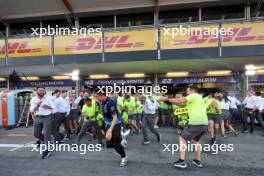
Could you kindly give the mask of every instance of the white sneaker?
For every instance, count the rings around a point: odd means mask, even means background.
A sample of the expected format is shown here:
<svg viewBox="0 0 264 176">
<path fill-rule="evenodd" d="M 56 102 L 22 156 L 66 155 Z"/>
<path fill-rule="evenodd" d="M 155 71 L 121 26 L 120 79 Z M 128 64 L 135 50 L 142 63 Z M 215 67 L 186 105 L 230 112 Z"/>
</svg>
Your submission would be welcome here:
<svg viewBox="0 0 264 176">
<path fill-rule="evenodd" d="M 154 128 L 157 129 L 159 128 L 158 125 L 155 125 Z"/>
<path fill-rule="evenodd" d="M 128 161 L 127 157 L 123 158 L 122 158 L 120 163 L 120 167 L 122 167 L 126 166 Z"/>
</svg>

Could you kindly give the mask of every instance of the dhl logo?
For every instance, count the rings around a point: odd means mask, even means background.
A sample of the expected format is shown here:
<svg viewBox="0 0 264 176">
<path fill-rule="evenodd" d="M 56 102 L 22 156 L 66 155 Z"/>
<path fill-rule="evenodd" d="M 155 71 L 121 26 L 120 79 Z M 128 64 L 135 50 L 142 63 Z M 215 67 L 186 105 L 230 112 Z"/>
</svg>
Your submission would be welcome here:
<svg viewBox="0 0 264 176">
<path fill-rule="evenodd" d="M 118 48 L 135 48 L 144 47 L 144 42 L 129 42 L 129 35 L 125 35 L 121 36 L 117 36 L 105 37 L 105 49 Z M 102 43 L 102 38 L 88 37 L 84 38 L 78 38 L 77 41 L 78 44 L 75 46 L 69 46 L 64 49 L 67 51 L 86 50 L 93 49 L 101 49 Z"/>
<path fill-rule="evenodd" d="M 222 36 L 223 43 L 236 42 L 245 42 L 260 41 L 264 41 L 264 35 L 259 36 L 255 36 L 250 34 L 252 32 L 253 28 L 251 27 L 246 27 L 244 28 L 233 28 L 233 34 L 231 35 L 227 35 L 227 34 Z M 173 45 L 189 45 L 194 44 L 213 43 L 217 43 L 218 41 L 218 37 L 217 39 L 216 35 L 205 35 L 202 31 L 202 34 L 200 35 L 190 35 L 188 39 L 186 40 L 175 40 L 173 41 Z"/>
<path fill-rule="evenodd" d="M 41 48 L 28 48 L 28 42 L 24 41 L 22 42 L 16 42 L 8 43 L 8 54 L 13 54 L 17 53 L 19 54 L 32 53 L 41 52 Z M 3 45 L 4 46 L 0 46 L 0 54 L 4 54 L 5 52 L 5 46 Z"/>
</svg>

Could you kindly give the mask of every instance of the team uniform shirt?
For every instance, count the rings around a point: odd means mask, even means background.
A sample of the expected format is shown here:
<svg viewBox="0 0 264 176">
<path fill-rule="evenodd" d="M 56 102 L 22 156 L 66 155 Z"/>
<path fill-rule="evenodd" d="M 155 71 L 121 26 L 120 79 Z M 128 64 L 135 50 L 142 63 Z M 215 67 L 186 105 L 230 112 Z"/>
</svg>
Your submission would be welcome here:
<svg viewBox="0 0 264 176">
<path fill-rule="evenodd" d="M 96 115 L 98 111 L 98 109 L 95 101 L 93 99 L 92 101 L 92 105 L 90 107 L 85 104 L 82 109 L 82 112 L 86 118 L 92 120 L 90 121 L 95 121 L 96 119 Z"/>
<path fill-rule="evenodd" d="M 51 115 L 53 112 L 53 110 L 55 107 L 54 105 L 51 97 L 45 95 L 45 96 L 40 99 L 38 96 L 33 97 L 31 100 L 30 108 L 30 112 L 34 113 L 38 116 L 44 116 Z M 38 109 L 35 112 L 34 110 L 37 106 L 37 105 L 41 100 L 42 102 Z M 51 107 L 52 109 L 48 109 L 41 107 L 44 105 L 52 106 Z"/>
<path fill-rule="evenodd" d="M 163 101 L 160 101 L 160 108 L 163 110 L 168 110 L 169 108 L 169 104 Z"/>
<path fill-rule="evenodd" d="M 122 123 L 122 119 L 121 115 L 118 111 L 117 109 L 117 105 L 116 101 L 110 98 L 106 98 L 108 99 L 104 102 L 102 102 L 102 112 L 105 120 L 105 124 L 108 126 L 111 125 L 113 119 L 113 115 L 116 115 L 117 116 L 117 120 L 115 125 L 120 124 Z"/>
<path fill-rule="evenodd" d="M 234 97 L 228 96 L 228 98 L 230 101 L 230 109 L 239 109 L 236 107 L 242 103 Z"/>
<path fill-rule="evenodd" d="M 191 94 L 186 97 L 187 102 L 186 105 L 188 112 L 189 120 L 189 124 L 192 125 L 208 125 L 208 120 L 206 110 L 206 106 L 204 101 L 201 95 L 194 93 L 195 94 Z"/>
<path fill-rule="evenodd" d="M 143 111 L 142 105 L 140 101 L 137 99 L 136 100 L 136 110 L 137 114 L 141 114 Z"/>
<path fill-rule="evenodd" d="M 127 111 L 128 115 L 132 115 L 136 114 L 136 102 L 135 97 L 131 96 L 130 97 L 130 101 L 127 101 L 125 98 L 123 106 L 127 109 L 128 113 Z"/>
<path fill-rule="evenodd" d="M 124 104 L 124 97 L 118 96 L 117 99 L 117 108 L 119 113 L 122 113 Z"/>
<path fill-rule="evenodd" d="M 259 111 L 263 111 L 264 101 L 262 97 L 260 96 L 256 96 L 255 99 L 256 107 Z"/>
<path fill-rule="evenodd" d="M 66 113 L 67 117 L 69 115 L 70 111 L 70 103 L 68 99 L 66 98 L 60 97 L 56 100 L 56 104 L 57 112 L 60 113 Z"/>
<path fill-rule="evenodd" d="M 173 109 L 175 117 L 177 116 L 177 117 L 179 121 L 178 120 L 178 125 L 183 126 L 185 126 L 188 122 L 189 119 L 188 114 L 188 110 L 186 106 L 187 105 L 173 105 Z"/>
<path fill-rule="evenodd" d="M 254 109 L 256 106 L 256 97 L 252 95 L 252 96 L 249 97 L 249 96 L 246 97 L 242 103 L 243 104 L 245 105 L 245 108 L 252 109 Z"/>
<path fill-rule="evenodd" d="M 224 98 L 221 102 L 222 106 L 222 110 L 229 110 L 231 106 L 231 102 L 229 101 L 225 101 Z"/>
<path fill-rule="evenodd" d="M 216 103 L 216 107 L 209 107 L 209 109 L 208 113 L 211 114 L 221 114 L 222 106 L 221 102 L 215 99 L 213 99 L 212 103 Z"/>
<path fill-rule="evenodd" d="M 209 105 L 214 101 L 214 98 L 205 97 L 204 100 L 203 98 L 207 111 L 207 113 L 210 113 L 209 109 Z"/>
<path fill-rule="evenodd" d="M 152 99 L 147 98 L 144 105 L 143 106 L 143 112 L 147 114 L 152 114 L 153 116 L 156 112 L 157 105 L 157 101 L 155 101 Z"/>
</svg>

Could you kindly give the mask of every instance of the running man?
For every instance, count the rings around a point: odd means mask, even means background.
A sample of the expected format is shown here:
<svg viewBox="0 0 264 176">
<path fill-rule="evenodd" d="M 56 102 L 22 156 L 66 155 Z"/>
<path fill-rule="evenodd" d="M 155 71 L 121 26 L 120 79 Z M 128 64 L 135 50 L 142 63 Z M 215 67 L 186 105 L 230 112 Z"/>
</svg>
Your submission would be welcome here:
<svg viewBox="0 0 264 176">
<path fill-rule="evenodd" d="M 84 118 L 84 122 L 82 125 L 80 133 L 78 135 L 77 140 L 77 144 L 79 145 L 82 138 L 85 134 L 89 128 L 93 127 L 97 130 L 96 131 L 98 138 L 98 143 L 102 145 L 102 134 L 101 129 L 97 122 L 97 118 L 99 111 L 98 107 L 97 106 L 95 101 L 89 98 L 86 99 L 86 103 L 83 107 L 82 112 L 82 118 Z"/>
<path fill-rule="evenodd" d="M 146 145 L 150 143 L 150 142 L 147 131 L 147 127 L 149 128 L 152 133 L 156 135 L 157 141 L 159 144 L 161 136 L 160 135 L 154 127 L 155 124 L 156 110 L 157 105 L 156 104 L 157 102 L 150 98 L 146 98 L 145 96 L 142 96 L 140 99 L 141 102 L 143 107 L 143 112 L 142 127 L 143 137 L 144 139 L 143 144 Z"/>
<path fill-rule="evenodd" d="M 164 101 L 168 101 L 172 103 L 172 104 L 176 104 L 181 105 L 186 104 L 186 105 L 188 112 L 189 119 L 188 126 L 184 127 L 179 137 L 179 139 L 180 157 L 178 161 L 174 162 L 174 166 L 180 168 L 185 168 L 187 167 L 186 154 L 186 146 L 187 141 L 192 141 L 192 143 L 196 146 L 195 149 L 195 159 L 191 162 L 195 165 L 200 168 L 204 167 L 201 161 L 201 145 L 199 141 L 203 135 L 207 130 L 208 122 L 206 111 L 206 107 L 203 99 L 202 96 L 197 93 L 198 92 L 198 88 L 196 86 L 192 85 L 188 87 L 186 92 L 188 96 L 184 98 L 180 98 L 170 99 L 166 97 L 161 97 Z"/>
<path fill-rule="evenodd" d="M 106 93 L 100 90 L 96 89 L 94 92 L 94 96 L 98 101 L 102 102 L 102 112 L 104 116 L 107 131 L 105 137 L 108 142 L 108 146 L 113 147 L 117 153 L 121 156 L 121 160 L 120 165 L 122 167 L 126 165 L 128 161 L 127 158 L 124 148 L 121 144 L 122 139 L 121 134 L 122 117 L 121 116 L 117 109 L 117 105 L 116 101 L 107 96 Z"/>
<path fill-rule="evenodd" d="M 30 108 L 30 112 L 36 114 L 36 116 L 34 120 L 34 136 L 39 139 L 40 143 L 43 142 L 45 143 L 46 147 L 48 147 L 48 141 L 49 143 L 51 139 L 52 125 L 52 120 L 54 105 L 52 101 L 52 98 L 45 95 L 46 92 L 44 87 L 38 87 L 37 86 L 36 91 L 37 96 L 33 97 L 31 101 Z M 44 159 L 48 158 L 50 155 L 50 150 L 49 152 L 47 148 L 43 153 L 41 158 Z M 42 133 L 43 130 L 43 135 Z"/>
</svg>

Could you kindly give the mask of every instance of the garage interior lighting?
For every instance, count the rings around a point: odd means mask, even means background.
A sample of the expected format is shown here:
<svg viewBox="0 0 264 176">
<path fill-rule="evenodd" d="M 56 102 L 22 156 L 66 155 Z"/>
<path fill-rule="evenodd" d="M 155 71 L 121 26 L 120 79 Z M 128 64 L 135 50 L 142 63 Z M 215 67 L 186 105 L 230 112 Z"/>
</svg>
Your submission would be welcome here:
<svg viewBox="0 0 264 176">
<path fill-rule="evenodd" d="M 248 76 L 252 76 L 256 74 L 256 71 L 254 70 L 248 70 L 244 73 Z"/>
<path fill-rule="evenodd" d="M 184 77 L 189 76 L 189 72 L 167 72 L 166 75 L 166 77 Z"/>
<path fill-rule="evenodd" d="M 34 81 L 39 80 L 39 77 L 31 76 L 33 77 L 21 77 L 20 76 L 21 80 L 26 81 Z"/>
<path fill-rule="evenodd" d="M 227 70 L 221 70 L 217 71 L 209 71 L 207 72 L 207 76 L 230 76 L 232 72 L 233 71 Z"/>
<path fill-rule="evenodd" d="M 124 77 L 127 78 L 140 78 L 145 77 L 145 74 L 143 73 L 128 73 L 124 74 Z"/>
<path fill-rule="evenodd" d="M 4 78 L 0 77 L 0 81 L 6 81 L 6 78 Z"/>
<path fill-rule="evenodd" d="M 260 75 L 264 75 L 264 70 L 263 69 L 261 70 L 256 70 L 256 74 Z"/>
<path fill-rule="evenodd" d="M 109 75 L 105 74 L 97 74 L 93 75 L 89 75 L 89 78 L 92 79 L 106 79 L 110 77 Z"/>
<path fill-rule="evenodd" d="M 69 76 L 52 76 L 52 79 L 57 80 L 70 80 L 72 78 Z"/>
</svg>

